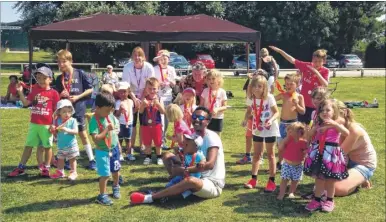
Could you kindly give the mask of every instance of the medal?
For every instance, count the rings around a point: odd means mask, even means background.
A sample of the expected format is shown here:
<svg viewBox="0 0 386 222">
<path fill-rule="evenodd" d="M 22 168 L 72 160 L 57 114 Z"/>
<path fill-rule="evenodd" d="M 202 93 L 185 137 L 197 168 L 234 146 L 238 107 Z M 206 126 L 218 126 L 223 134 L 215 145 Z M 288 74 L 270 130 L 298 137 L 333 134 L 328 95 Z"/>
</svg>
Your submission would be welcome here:
<svg viewBox="0 0 386 222">
<path fill-rule="evenodd" d="M 152 123 L 152 119 L 149 119 L 148 122 L 150 125 Z"/>
<path fill-rule="evenodd" d="M 312 92 L 311 91 L 310 89 L 308 92 L 308 93 L 310 96 Z"/>
</svg>

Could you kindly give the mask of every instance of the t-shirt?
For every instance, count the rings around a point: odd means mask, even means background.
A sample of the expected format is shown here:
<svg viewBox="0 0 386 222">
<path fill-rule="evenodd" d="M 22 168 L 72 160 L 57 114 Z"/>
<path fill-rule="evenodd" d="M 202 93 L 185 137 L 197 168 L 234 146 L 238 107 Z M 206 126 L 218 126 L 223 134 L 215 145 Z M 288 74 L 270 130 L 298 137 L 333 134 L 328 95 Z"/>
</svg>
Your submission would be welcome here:
<svg viewBox="0 0 386 222">
<path fill-rule="evenodd" d="M 307 141 L 303 140 L 300 140 L 296 141 L 290 136 L 289 135 L 289 139 L 284 149 L 283 156 L 283 158 L 289 160 L 289 161 L 300 162 L 302 161 L 304 156 L 303 151 L 307 149 Z"/>
<path fill-rule="evenodd" d="M 16 88 L 16 84 L 14 84 L 10 83 L 8 86 L 8 92 L 11 94 L 9 95 L 18 96 L 17 89 Z"/>
<path fill-rule="evenodd" d="M 190 128 L 192 128 L 192 121 L 191 117 L 194 111 L 197 107 L 197 105 L 193 104 L 193 106 L 189 109 L 185 109 L 185 106 L 184 105 L 180 105 L 180 107 L 183 113 L 183 119 L 185 122 L 189 127 Z"/>
<path fill-rule="evenodd" d="M 217 91 L 217 96 L 216 94 L 215 102 L 213 108 L 223 107 L 222 106 L 223 101 L 227 101 L 227 97 L 226 92 L 224 89 L 220 88 Z M 208 108 L 209 110 L 211 107 L 212 98 L 211 100 L 210 98 L 211 95 L 209 95 L 210 91 L 210 89 L 209 88 L 205 88 L 202 93 L 201 96 L 204 100 L 204 106 Z M 224 117 L 224 111 L 220 111 L 222 112 L 219 112 L 215 115 L 212 116 L 212 118 L 219 119 L 223 119 Z"/>
<path fill-rule="evenodd" d="M 252 131 L 253 135 L 261 137 L 280 137 L 280 133 L 279 131 L 277 118 L 273 121 L 271 126 L 267 127 L 264 126 L 267 121 L 271 118 L 273 114 L 272 115 L 271 107 L 276 106 L 276 102 L 274 97 L 272 94 L 268 94 L 267 99 L 263 101 L 263 106 L 262 111 L 260 117 L 260 123 L 258 127 L 256 124 L 256 113 L 258 113 L 260 109 L 260 105 L 261 99 L 255 99 L 256 108 L 254 105 L 253 99 L 249 100 L 247 100 L 247 106 L 251 107 L 252 108 L 253 122 L 252 127 Z"/>
<path fill-rule="evenodd" d="M 158 124 L 162 124 L 162 117 L 160 111 L 153 105 L 154 106 L 150 106 L 144 109 L 144 111 L 141 115 L 140 113 L 140 125 L 143 126 L 153 126 Z M 162 96 L 159 100 L 160 104 L 163 104 Z M 149 123 L 149 119 L 151 119 L 151 123 Z"/>
<path fill-rule="evenodd" d="M 107 147 L 107 146 L 104 140 L 99 141 L 96 145 L 97 149 L 103 150 L 105 151 L 109 151 L 109 149 L 112 148 L 116 147 L 118 144 L 118 134 L 120 126 L 119 127 L 119 122 L 115 117 L 113 114 L 109 114 L 108 118 L 110 121 L 114 126 L 114 130 L 111 131 L 112 138 L 111 139 L 111 147 Z M 101 132 L 97 121 L 95 117 L 95 115 L 93 115 L 89 123 L 89 133 L 90 135 L 94 134 L 98 134 Z M 103 117 L 99 118 L 101 124 L 104 130 L 107 127 L 108 123 L 107 118 L 101 118 Z M 108 134 L 109 133 L 105 134 L 108 135 Z"/>
<path fill-rule="evenodd" d="M 198 151 L 195 158 L 195 164 L 194 162 L 193 166 L 197 164 L 202 161 L 206 161 L 206 159 L 204 155 L 201 151 Z M 188 167 L 190 166 L 193 159 L 193 155 L 187 154 L 185 154 L 184 157 L 185 166 Z M 199 172 L 195 173 L 190 173 L 189 175 L 197 178 L 201 178 L 201 173 Z"/>
<path fill-rule="evenodd" d="M 60 100 L 58 92 L 53 89 L 44 89 L 39 86 L 40 85 L 35 85 L 37 86 L 33 87 L 31 93 L 27 96 L 27 100 L 31 102 L 32 103 L 31 114 L 31 123 L 43 125 L 50 125 L 54 122 L 52 117 L 53 113 L 56 109 L 57 102 Z"/>
<path fill-rule="evenodd" d="M 130 84 L 130 88 L 131 90 L 135 95 L 141 99 L 143 92 L 145 88 L 146 79 L 150 78 L 151 77 L 155 77 L 153 66 L 149 63 L 148 62 L 144 62 L 142 69 L 138 69 L 134 68 L 134 62 L 130 62 L 124 66 L 122 76 L 122 81 L 128 82 Z"/>
<path fill-rule="evenodd" d="M 163 74 L 161 76 L 161 70 L 159 65 L 158 65 L 154 67 L 155 76 L 159 81 L 161 85 L 162 82 L 167 83 L 173 82 L 175 83 L 176 74 L 175 69 L 174 67 L 168 65 L 167 68 L 162 69 L 162 73 Z M 173 96 L 172 89 L 170 85 L 165 85 L 163 88 L 160 84 L 159 96 L 163 98 L 164 101 L 168 102 L 172 101 Z M 162 76 L 163 75 L 163 78 L 162 80 Z"/>
<path fill-rule="evenodd" d="M 79 95 L 86 91 L 87 90 L 93 88 L 92 82 L 91 80 L 86 74 L 83 70 L 78 69 L 74 69 L 73 71 L 71 87 L 69 94 L 72 95 Z M 73 104 L 75 111 L 75 115 L 80 116 L 84 115 L 86 111 L 86 102 L 88 98 L 87 97 L 83 97 L 83 98 L 77 101 Z M 65 74 L 62 73 L 56 80 L 56 89 L 59 93 L 60 94 L 64 89 L 62 82 L 62 76 L 64 75 L 64 84 L 67 86 L 69 79 L 69 75 Z"/>
<path fill-rule="evenodd" d="M 58 131 L 57 138 L 57 145 L 59 150 L 68 150 L 70 149 L 78 146 L 76 138 L 76 135 L 67 133 L 62 131 Z M 78 128 L 78 124 L 76 119 L 71 117 L 65 124 L 63 127 L 73 130 Z M 56 127 L 61 125 L 63 123 L 61 118 L 58 118 L 55 122 Z"/>
<path fill-rule="evenodd" d="M 218 134 L 210 130 L 206 129 L 205 131 L 205 135 L 203 138 L 203 145 L 199 148 L 201 152 L 205 155 L 206 159 L 208 159 L 208 149 L 212 147 L 217 147 L 218 149 L 218 153 L 216 159 L 216 161 L 212 170 L 210 170 L 202 172 L 202 178 L 206 178 L 210 180 L 214 183 L 221 188 L 224 188 L 225 184 L 225 173 L 226 171 L 225 166 L 224 155 L 223 146 L 220 138 Z"/>
<path fill-rule="evenodd" d="M 188 134 L 188 135 L 192 134 L 192 131 L 191 131 L 189 126 L 188 126 L 184 120 L 179 120 L 181 121 L 176 121 L 174 124 L 174 133 L 175 135 L 180 134 Z M 183 145 L 182 143 L 178 143 L 179 147 L 182 147 Z"/>
<path fill-rule="evenodd" d="M 133 108 L 134 104 L 132 100 L 130 99 L 129 98 L 127 103 L 128 105 L 129 106 L 125 107 L 125 111 L 128 118 L 128 120 L 127 122 L 129 125 L 133 123 Z M 123 111 L 119 117 L 119 123 L 121 124 L 126 125 L 126 120 Z M 122 100 L 116 100 L 115 106 L 115 110 L 119 110 L 120 109 L 121 101 Z M 130 110 L 130 116 L 129 114 L 128 110 L 129 112 Z"/>
<path fill-rule="evenodd" d="M 311 108 L 315 108 L 315 107 L 312 102 L 311 95 L 312 90 L 321 85 L 316 75 L 306 66 L 312 66 L 312 62 L 305 62 L 297 60 L 295 60 L 295 67 L 299 69 L 302 74 L 302 80 L 301 78 L 302 84 L 301 93 L 304 97 L 305 106 Z M 329 71 L 326 67 L 321 67 L 318 71 L 322 76 L 325 80 L 329 81 Z"/>
</svg>

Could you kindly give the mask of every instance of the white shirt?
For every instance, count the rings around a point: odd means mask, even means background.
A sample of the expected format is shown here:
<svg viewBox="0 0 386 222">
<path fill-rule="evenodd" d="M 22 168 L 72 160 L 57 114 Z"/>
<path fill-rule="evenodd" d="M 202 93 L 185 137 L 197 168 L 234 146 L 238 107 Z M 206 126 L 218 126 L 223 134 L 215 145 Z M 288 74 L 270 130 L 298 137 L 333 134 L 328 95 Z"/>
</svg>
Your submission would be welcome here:
<svg viewBox="0 0 386 222">
<path fill-rule="evenodd" d="M 164 78 L 164 82 L 171 82 L 175 83 L 176 74 L 175 69 L 174 67 L 168 65 L 167 68 L 163 69 L 162 68 Z M 159 95 L 161 97 L 163 97 L 164 101 L 168 102 L 172 101 L 172 89 L 170 86 L 170 85 L 163 86 L 165 87 L 160 86 Z M 158 65 L 154 67 L 155 77 L 160 81 L 158 82 L 162 83 L 162 76 L 159 65 Z"/>
<path fill-rule="evenodd" d="M 223 107 L 222 106 L 223 102 L 226 101 L 227 101 L 227 97 L 226 92 L 224 89 L 220 88 L 217 91 L 217 96 L 216 94 L 215 102 L 213 108 Z M 209 106 L 211 106 L 209 98 L 209 93 L 210 89 L 209 88 L 205 88 L 202 93 L 201 96 L 204 100 L 204 106 L 208 108 L 208 109 L 212 108 Z M 216 115 L 212 116 L 212 118 L 219 119 L 223 119 L 224 117 L 224 111 L 220 111 L 222 112 L 218 112 Z"/>
<path fill-rule="evenodd" d="M 130 99 L 128 99 L 128 107 L 125 107 L 126 111 L 127 116 L 128 114 L 128 122 L 127 122 L 129 125 L 133 123 L 133 108 L 134 104 L 132 100 Z M 126 120 L 124 116 L 124 113 L 121 113 L 120 117 L 119 115 L 119 123 L 123 125 L 126 125 Z M 122 100 L 116 100 L 115 106 L 115 110 L 119 110 L 120 109 L 121 101 Z M 130 116 L 129 114 L 130 112 Z"/>
<path fill-rule="evenodd" d="M 225 175 L 226 171 L 225 167 L 224 154 L 222 142 L 218 134 L 210 130 L 206 129 L 205 131 L 205 135 L 203 138 L 203 145 L 199 148 L 205 156 L 208 161 L 208 149 L 211 147 L 218 147 L 218 152 L 217 156 L 216 161 L 212 170 L 210 170 L 202 172 L 202 178 L 206 178 L 210 180 L 216 184 L 221 188 L 224 188 L 225 184 Z"/>
<path fill-rule="evenodd" d="M 140 69 L 135 69 L 134 66 L 134 62 L 131 62 L 125 65 L 123 69 L 122 80 L 127 82 L 130 84 L 132 92 L 141 99 L 144 89 L 146 85 L 146 80 L 151 77 L 155 77 L 154 70 L 151 64 L 145 61 L 143 67 Z"/>
<path fill-rule="evenodd" d="M 248 106 L 252 108 L 253 121 L 252 127 L 252 131 L 253 135 L 261 137 L 280 137 L 280 135 L 277 118 L 275 119 L 270 127 L 265 127 L 264 125 L 267 120 L 271 118 L 273 114 L 272 113 L 271 107 L 276 106 L 276 102 L 274 97 L 272 94 L 268 94 L 267 100 L 263 100 L 263 109 L 261 113 L 260 120 L 260 124 L 262 124 L 262 126 L 258 127 L 256 125 L 256 115 L 254 109 L 254 104 L 253 99 L 249 100 L 247 100 L 247 106 Z M 260 109 L 260 105 L 261 99 L 255 99 L 256 103 L 257 110 L 256 112 L 258 113 Z"/>
</svg>

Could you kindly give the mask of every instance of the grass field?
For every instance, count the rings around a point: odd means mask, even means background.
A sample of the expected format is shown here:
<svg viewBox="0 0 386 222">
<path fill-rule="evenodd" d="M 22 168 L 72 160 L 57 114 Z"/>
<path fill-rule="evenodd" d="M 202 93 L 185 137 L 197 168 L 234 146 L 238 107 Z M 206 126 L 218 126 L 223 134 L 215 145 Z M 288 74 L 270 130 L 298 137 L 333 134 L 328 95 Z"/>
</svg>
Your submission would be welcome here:
<svg viewBox="0 0 386 222">
<path fill-rule="evenodd" d="M 73 185 L 65 180 L 52 180 L 39 178 L 36 166 L 35 151 L 29 163 L 28 175 L 14 179 L 10 179 L 5 176 L 18 164 L 27 132 L 29 117 L 29 110 L 8 110 L 0 109 L 1 123 L 1 190 L 2 221 L 9 221 L 273 221 L 385 221 L 385 78 L 338 78 L 333 80 L 340 82 L 334 96 L 344 101 L 353 100 L 357 101 L 366 100 L 371 101 L 376 97 L 381 107 L 377 109 L 355 109 L 356 118 L 367 130 L 377 151 L 378 159 L 378 167 L 372 180 L 373 189 L 360 191 L 344 198 L 335 198 L 336 204 L 336 210 L 330 214 L 317 212 L 312 214 L 306 212 L 304 208 L 306 201 L 300 199 L 276 201 L 277 192 L 267 195 L 263 191 L 268 176 L 265 170 L 269 167 L 266 159 L 259 175 L 260 184 L 256 190 L 244 190 L 243 185 L 250 177 L 250 165 L 239 166 L 235 164 L 236 159 L 240 158 L 245 146 L 244 130 L 240 125 L 245 109 L 244 93 L 241 89 L 245 80 L 233 78 L 225 81 L 224 89 L 233 91 L 235 98 L 228 100 L 232 108 L 226 111 L 224 129 L 222 137 L 225 153 L 227 175 L 226 184 L 221 197 L 204 201 L 194 197 L 184 200 L 178 197 L 163 204 L 157 203 L 151 205 L 129 206 L 128 196 L 133 191 L 150 189 L 157 190 L 163 187 L 166 183 L 166 172 L 158 165 L 142 166 L 143 157 L 131 164 L 124 164 L 121 171 L 126 181 L 121 187 L 122 200 L 114 200 L 114 205 L 110 207 L 101 206 L 93 203 L 98 192 L 97 173 L 85 170 L 82 166 L 88 162 L 84 150 L 79 160 L 79 178 Z M 314 183 L 309 177 L 305 177 L 298 189 L 298 194 L 311 191 Z M 5 78 L 0 91 L 2 96 L 5 91 Z M 279 174 L 275 177 L 279 183 Z M 111 185 L 107 188 L 111 193 Z"/>
<path fill-rule="evenodd" d="M 28 63 L 29 59 L 29 53 L 16 53 L 8 52 L 10 53 L 2 52 L 1 53 L 0 61 L 3 63 Z M 45 51 L 39 51 L 33 53 L 33 62 L 54 62 L 53 57 L 54 59 L 54 55 L 51 53 L 53 52 Z M 19 73 L 21 70 L 20 65 L 8 65 L 2 64 L 1 66 L 0 73 Z"/>
</svg>

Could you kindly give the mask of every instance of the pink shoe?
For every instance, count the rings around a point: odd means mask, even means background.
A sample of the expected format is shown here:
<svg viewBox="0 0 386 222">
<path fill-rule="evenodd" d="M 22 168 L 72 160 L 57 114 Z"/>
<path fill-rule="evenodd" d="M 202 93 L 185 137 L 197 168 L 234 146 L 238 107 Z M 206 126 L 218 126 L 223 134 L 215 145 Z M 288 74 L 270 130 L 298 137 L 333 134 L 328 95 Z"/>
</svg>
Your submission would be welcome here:
<svg viewBox="0 0 386 222">
<path fill-rule="evenodd" d="M 60 171 L 61 170 L 56 170 L 55 174 L 51 175 L 50 178 L 53 179 L 57 179 L 65 177 L 65 174 Z"/>
<path fill-rule="evenodd" d="M 255 188 L 258 182 L 257 179 L 250 179 L 245 185 L 244 183 L 244 187 L 248 189 L 252 189 Z"/>
<path fill-rule="evenodd" d="M 333 211 L 334 209 L 334 201 L 330 201 L 326 200 L 328 201 L 322 202 L 321 206 L 322 204 L 321 208 L 323 212 L 327 212 L 329 213 Z"/>
<path fill-rule="evenodd" d="M 315 199 L 311 199 L 313 200 L 307 204 L 305 208 L 307 210 L 311 212 L 315 211 L 321 208 L 321 203 L 315 200 Z"/>
</svg>

